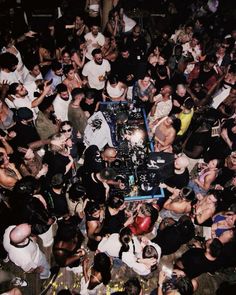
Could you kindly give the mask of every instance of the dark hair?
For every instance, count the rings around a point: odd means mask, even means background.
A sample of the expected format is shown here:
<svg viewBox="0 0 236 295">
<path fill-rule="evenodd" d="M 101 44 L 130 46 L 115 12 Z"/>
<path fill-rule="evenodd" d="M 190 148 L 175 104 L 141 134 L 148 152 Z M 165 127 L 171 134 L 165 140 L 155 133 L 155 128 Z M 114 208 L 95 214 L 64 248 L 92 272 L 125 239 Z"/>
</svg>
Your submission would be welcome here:
<svg viewBox="0 0 236 295">
<path fill-rule="evenodd" d="M 132 233 L 130 229 L 131 228 L 125 227 L 121 229 L 119 235 L 119 240 L 122 245 L 119 252 L 119 259 L 122 259 L 122 256 L 123 252 L 128 252 L 129 250 L 129 245 L 128 245 L 132 238 Z"/>
<path fill-rule="evenodd" d="M 179 131 L 181 126 L 181 120 L 174 115 L 171 115 L 170 118 L 171 118 L 173 123 L 172 124 L 172 125 L 176 132 L 176 135 Z"/>
<path fill-rule="evenodd" d="M 51 186 L 56 189 L 62 188 L 64 184 L 64 177 L 62 173 L 58 173 L 54 175 L 53 175 L 51 179 Z"/>
<path fill-rule="evenodd" d="M 66 85 L 62 83 L 61 83 L 57 85 L 56 88 L 56 89 L 58 93 L 67 92 L 68 90 Z"/>
<path fill-rule="evenodd" d="M 85 188 L 78 183 L 74 183 L 74 185 L 73 183 L 69 189 L 68 194 L 70 200 L 78 201 L 79 200 L 85 196 L 86 192 Z"/>
<path fill-rule="evenodd" d="M 192 202 L 193 201 L 194 201 L 196 197 L 195 194 L 194 190 L 190 187 L 184 187 L 181 189 L 182 195 L 182 197 L 188 201 Z"/>
<path fill-rule="evenodd" d="M 110 75 L 108 76 L 108 80 L 110 83 L 111 84 L 115 84 L 119 82 L 118 75 L 114 74 L 116 75 Z"/>
<path fill-rule="evenodd" d="M 139 295 L 141 291 L 142 288 L 140 282 L 138 278 L 130 278 L 129 280 L 124 283 L 124 290 L 126 295 Z"/>
<path fill-rule="evenodd" d="M 85 93 L 85 97 L 89 99 L 95 99 L 96 97 L 96 89 L 92 88 L 88 88 L 90 89 L 86 89 Z"/>
<path fill-rule="evenodd" d="M 107 205 L 112 208 L 117 209 L 124 204 L 124 196 L 110 196 L 108 200 Z"/>
<path fill-rule="evenodd" d="M 64 65 L 63 67 L 63 71 L 64 75 L 67 75 L 71 70 L 75 70 L 74 69 L 73 65 L 69 64 L 70 65 Z"/>
<path fill-rule="evenodd" d="M 62 69 L 62 64 L 60 62 L 56 61 L 55 60 L 52 64 L 51 68 L 54 72 L 55 71 Z"/>
<path fill-rule="evenodd" d="M 100 48 L 97 48 L 92 51 L 92 55 L 93 57 L 97 54 L 101 54 L 102 52 Z"/>
<path fill-rule="evenodd" d="M 156 249 L 153 245 L 147 245 L 143 248 L 142 257 L 145 258 L 153 258 L 158 259 L 159 257 L 158 253 Z M 152 266 L 151 267 L 151 271 L 155 271 L 153 270 L 157 269 L 157 264 L 156 264 Z"/>
<path fill-rule="evenodd" d="M 168 75 L 166 66 L 164 65 L 157 65 L 156 70 L 157 74 L 158 74 L 162 77 L 164 77 Z"/>
<path fill-rule="evenodd" d="M 25 197 L 32 196 L 35 191 L 39 186 L 39 181 L 32 176 L 26 176 L 17 181 L 15 185 L 13 190 L 14 194 L 15 194 L 20 197 Z"/>
<path fill-rule="evenodd" d="M 16 82 L 15 82 L 13 83 L 12 83 L 9 85 L 8 92 L 9 95 L 15 95 L 16 93 L 16 91 L 17 87 L 21 84 Z"/>
<path fill-rule="evenodd" d="M 209 246 L 209 248 L 211 256 L 215 257 L 215 258 L 219 257 L 221 253 L 223 248 L 223 244 L 222 243 L 218 238 L 214 238 Z"/>
<path fill-rule="evenodd" d="M 104 285 L 107 285 L 109 282 L 111 278 L 111 262 L 109 257 L 104 253 L 99 253 L 95 255 L 94 260 L 93 269 L 96 271 L 100 272 L 102 277 L 102 281 Z"/>
<path fill-rule="evenodd" d="M 145 214 L 143 215 L 150 216 L 151 220 L 151 224 L 154 225 L 154 224 L 158 218 L 159 214 L 157 209 L 153 207 L 153 205 L 149 203 L 144 203 L 143 205 L 142 203 L 141 209 L 142 207 L 145 212 L 142 213 Z"/>
<path fill-rule="evenodd" d="M 92 201 L 88 201 L 84 210 L 85 210 L 86 215 L 90 215 L 89 216 L 93 215 L 96 211 L 100 210 L 100 208 L 99 204 L 96 203 Z"/>
<path fill-rule="evenodd" d="M 61 122 L 60 126 L 60 130 L 62 130 L 62 127 L 68 125 L 72 127 L 72 123 L 70 121 L 66 120 L 66 121 Z"/>
<path fill-rule="evenodd" d="M 5 68 L 11 71 L 12 67 L 17 65 L 18 63 L 18 58 L 13 54 L 8 52 L 4 52 L 6 53 L 0 54 L 0 66 L 1 68 Z"/>
<path fill-rule="evenodd" d="M 194 102 L 192 98 L 189 97 L 185 99 L 183 105 L 186 109 L 191 110 L 193 108 L 194 104 Z"/>
<path fill-rule="evenodd" d="M 193 223 L 190 217 L 186 215 L 184 215 L 180 217 L 176 225 L 176 230 L 178 231 L 182 238 L 182 242 L 183 244 L 188 242 L 188 241 L 192 239 L 195 233 L 195 228 Z"/>
<path fill-rule="evenodd" d="M 191 279 L 185 276 L 183 277 L 177 277 L 175 284 L 175 287 L 181 295 L 192 295 L 194 291 L 193 285 L 192 284 Z"/>
<path fill-rule="evenodd" d="M 75 88 L 71 91 L 72 101 L 74 101 L 76 96 L 79 95 L 84 94 L 84 90 L 80 88 L 76 88 L 78 87 Z"/>
</svg>

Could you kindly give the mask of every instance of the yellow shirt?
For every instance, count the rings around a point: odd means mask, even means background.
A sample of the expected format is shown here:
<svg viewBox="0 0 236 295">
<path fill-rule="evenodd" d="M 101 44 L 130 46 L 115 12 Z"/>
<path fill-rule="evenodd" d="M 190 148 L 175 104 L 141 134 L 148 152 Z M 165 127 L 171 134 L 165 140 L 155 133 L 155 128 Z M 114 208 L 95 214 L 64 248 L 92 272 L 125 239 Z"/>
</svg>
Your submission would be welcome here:
<svg viewBox="0 0 236 295">
<path fill-rule="evenodd" d="M 180 130 L 177 135 L 183 135 L 187 130 L 191 122 L 193 115 L 194 112 L 193 107 L 190 112 L 191 113 L 185 113 L 182 111 L 178 116 L 178 117 L 181 121 L 181 126 Z"/>
</svg>

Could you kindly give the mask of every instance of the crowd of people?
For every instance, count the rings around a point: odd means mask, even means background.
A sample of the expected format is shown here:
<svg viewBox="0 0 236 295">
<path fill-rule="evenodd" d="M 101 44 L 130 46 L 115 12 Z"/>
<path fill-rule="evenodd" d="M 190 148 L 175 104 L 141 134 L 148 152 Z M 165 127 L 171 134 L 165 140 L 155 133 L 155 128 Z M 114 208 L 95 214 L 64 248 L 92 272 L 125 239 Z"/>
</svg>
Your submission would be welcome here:
<svg viewBox="0 0 236 295">
<path fill-rule="evenodd" d="M 114 1 L 105 28 L 101 31 L 102 1 L 88 0 L 84 8 L 76 7 L 48 24 L 46 30 L 26 32 L 23 36 L 16 36 L 10 27 L 2 28 L 0 34 L 0 258 L 3 268 L 10 261 L 27 273 L 37 273 L 40 280 L 51 280 L 61 267 L 81 278 L 78 290 L 58 290 L 58 294 L 106 294 L 106 287 L 122 264 L 134 274 L 124 283 L 123 290 L 113 293 L 130 295 L 147 294 L 167 295 L 174 294 L 189 295 L 194 293 L 199 286 L 198 277 L 204 273 L 214 274 L 230 267 L 236 268 L 236 226 L 236 28 L 218 28 L 219 0 L 195 1 L 186 8 L 187 13 L 180 22 L 175 19 L 174 30 L 163 30 L 149 43 L 141 25 L 126 14 L 121 1 Z M 119 157 L 119 150 L 111 141 L 102 142 L 102 138 L 88 138 L 87 128 L 100 129 L 101 119 L 90 120 L 100 111 L 101 102 L 126 102 L 130 108 L 144 108 L 146 115 L 148 136 L 155 149 L 147 152 L 166 153 L 174 155 L 171 173 L 156 180 L 156 185 L 164 189 L 164 198 L 138 201 L 131 204 L 124 199 L 125 194 L 112 196 L 111 188 L 125 189 L 125 183 L 117 177 L 113 164 Z M 22 287 L 28 285 L 24 280 L 8 273 L 8 284 L 0 282 L 2 294 L 23 294 Z M 162 256 L 176 253 L 181 247 L 182 255 L 172 261 L 172 268 L 160 267 Z M 174 1 L 162 1 L 167 14 L 175 16 L 182 15 Z M 148 293 L 143 292 L 140 277 L 147 280 L 156 277 L 156 288 Z"/>
</svg>

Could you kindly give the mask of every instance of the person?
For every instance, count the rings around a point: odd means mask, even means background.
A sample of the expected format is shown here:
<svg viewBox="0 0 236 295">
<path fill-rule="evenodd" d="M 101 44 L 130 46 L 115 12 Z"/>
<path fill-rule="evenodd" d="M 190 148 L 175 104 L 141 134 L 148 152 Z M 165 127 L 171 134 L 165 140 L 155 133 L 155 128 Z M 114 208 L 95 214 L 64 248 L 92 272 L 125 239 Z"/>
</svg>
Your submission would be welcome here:
<svg viewBox="0 0 236 295">
<path fill-rule="evenodd" d="M 147 203 L 145 205 L 145 203 L 140 206 L 138 206 L 136 216 L 134 216 L 134 222 L 132 223 L 128 226 L 131 230 L 131 232 L 135 235 L 143 235 L 151 232 L 156 221 L 157 221 L 158 217 L 158 213 L 157 209 L 152 206 L 151 204 Z"/>
<path fill-rule="evenodd" d="M 27 85 L 28 84 L 37 81 L 35 80 L 43 79 L 42 73 L 41 72 L 40 67 L 37 61 L 36 60 L 31 62 L 27 65 L 27 67 L 29 71 L 25 78 L 24 79 L 23 83 Z"/>
<path fill-rule="evenodd" d="M 81 100 L 80 105 L 80 106 L 85 113 L 86 117 L 88 118 L 94 114 L 94 112 L 97 112 L 99 108 L 99 104 L 100 104 L 97 98 L 96 91 L 96 89 L 92 88 L 90 88 L 85 90 L 85 97 Z"/>
<path fill-rule="evenodd" d="M 79 73 L 76 73 L 74 68 L 73 65 L 65 65 L 63 68 L 63 72 L 66 78 L 64 79 L 62 83 L 66 85 L 69 92 L 71 93 L 72 90 L 76 88 L 81 88 L 82 86 L 82 81 L 78 74 Z"/>
<path fill-rule="evenodd" d="M 46 80 L 43 84 L 43 91 L 36 97 L 32 96 L 23 84 L 19 83 L 12 83 L 9 87 L 8 93 L 10 96 L 10 100 L 8 97 L 5 101 L 9 108 L 12 108 L 17 110 L 20 108 L 27 108 L 33 111 L 34 119 L 38 118 L 37 117 L 39 104 L 42 102 L 51 91 L 51 85 Z"/>
<path fill-rule="evenodd" d="M 79 131 L 76 133 L 70 121 L 65 121 L 61 123 L 60 129 L 60 133 L 61 133 L 65 134 L 66 138 L 66 146 L 70 154 L 75 161 L 76 161 L 79 159 L 83 152 L 85 147 L 82 141 L 80 132 Z"/>
<path fill-rule="evenodd" d="M 167 217 L 172 218 L 177 221 L 181 216 L 186 214 L 190 214 L 192 210 L 192 207 L 196 199 L 195 198 L 195 194 L 193 190 L 189 187 L 184 187 L 180 190 L 178 189 L 174 189 L 173 193 L 164 204 L 163 207 L 164 208 L 160 211 L 160 215 L 162 219 Z"/>
<path fill-rule="evenodd" d="M 88 242 L 87 244 L 88 248 L 92 251 L 96 251 L 99 243 L 102 239 L 102 230 L 104 219 L 104 211 L 99 205 L 92 201 L 88 201 L 86 205 L 84 210 L 85 212 L 86 226 L 86 230 L 88 238 Z"/>
<path fill-rule="evenodd" d="M 84 16 L 82 14 L 78 14 L 77 12 L 77 16 L 76 14 L 74 22 L 73 35 L 76 42 L 77 39 L 82 40 L 84 37 L 89 31 L 89 29 L 86 23 L 85 24 Z M 82 69 L 82 66 L 81 67 Z"/>
<path fill-rule="evenodd" d="M 54 100 L 56 95 L 54 94 L 55 95 L 48 96 L 44 101 L 40 103 L 39 108 L 39 110 L 37 118 L 35 121 L 35 126 L 41 140 L 45 140 L 58 133 L 59 132 L 60 124 L 61 121 L 57 119 L 56 115 L 55 114 L 53 103 Z"/>
<path fill-rule="evenodd" d="M 76 273 L 78 272 L 78 268 L 82 263 L 82 261 L 85 257 L 86 251 L 80 247 L 84 239 L 82 233 L 76 227 L 73 223 L 68 220 L 64 220 L 59 223 L 57 233 L 54 239 L 53 250 L 53 255 L 58 266 L 63 267 L 67 267 L 67 270 L 73 271 Z"/>
<path fill-rule="evenodd" d="M 154 137 L 155 147 L 155 151 L 163 151 L 167 152 L 172 150 L 172 145 L 176 137 L 176 134 L 179 132 L 181 123 L 179 119 L 174 116 L 170 116 L 162 118 L 155 127 Z"/>
<path fill-rule="evenodd" d="M 60 173 L 56 173 L 58 174 L 53 175 L 50 182 L 49 187 L 45 188 L 44 196 L 47 202 L 47 206 L 52 216 L 55 216 L 56 218 L 67 217 L 69 216 L 69 211 L 67 203 L 66 194 L 66 187 L 65 180 L 62 174 Z"/>
<path fill-rule="evenodd" d="M 0 126 L 1 130 L 5 131 L 5 132 L 15 124 L 14 116 L 14 112 L 10 109 L 4 101 L 0 101 Z"/>
<path fill-rule="evenodd" d="M 217 203 L 220 203 L 221 193 L 220 191 L 212 190 L 210 190 L 206 196 L 199 194 L 197 196 L 198 201 L 197 202 L 194 206 L 193 213 L 194 223 L 197 224 L 208 227 L 212 225 L 212 218 L 214 215 L 216 211 L 217 205 Z"/>
<path fill-rule="evenodd" d="M 219 237 L 227 231 L 231 231 L 235 229 L 236 219 L 236 215 L 235 213 L 231 211 L 226 211 L 228 212 L 220 212 L 213 216 L 213 223 L 211 227 L 211 236 L 212 238 Z"/>
<path fill-rule="evenodd" d="M 187 131 L 190 125 L 192 118 L 194 114 L 194 102 L 192 98 L 186 98 L 182 106 L 182 110 L 177 116 L 181 121 L 181 126 L 179 131 L 177 134 L 177 136 L 183 136 Z"/>
<path fill-rule="evenodd" d="M 88 60 L 93 60 L 93 56 L 94 57 L 92 53 L 94 49 L 99 49 L 103 46 L 105 42 L 105 38 L 103 34 L 99 32 L 99 26 L 95 24 L 93 24 L 90 29 L 90 32 L 85 35 L 84 37 L 86 41 L 86 49 L 87 47 L 86 53 L 85 55 Z"/>
<path fill-rule="evenodd" d="M 169 85 L 165 85 L 161 90 L 159 94 L 154 96 L 153 99 L 154 104 L 152 107 L 150 112 L 148 116 L 149 124 L 150 129 L 151 129 L 156 125 L 158 121 L 164 117 L 168 116 L 172 108 L 172 95 L 171 97 L 172 91 L 172 87 Z"/>
<path fill-rule="evenodd" d="M 50 81 L 51 79 L 53 80 L 51 86 L 52 84 L 52 89 L 54 92 L 58 84 L 62 83 L 62 82 L 65 78 L 64 74 L 63 76 L 63 71 L 62 64 L 60 62 L 56 61 L 54 63 L 53 61 L 51 68 L 46 74 L 44 78 L 46 79 L 44 80 Z"/>
<path fill-rule="evenodd" d="M 121 37 L 122 33 L 124 32 L 125 26 L 124 22 L 120 17 L 118 9 L 112 8 L 114 9 L 110 10 L 108 17 L 108 22 L 107 22 L 105 30 L 113 36 L 116 37 Z"/>
<path fill-rule="evenodd" d="M 125 101 L 126 99 L 127 90 L 127 86 L 118 79 L 118 76 L 114 75 L 109 75 L 105 83 L 105 86 L 103 92 L 103 100 L 106 101 Z"/>
<path fill-rule="evenodd" d="M 187 243 L 192 240 L 195 235 L 195 228 L 193 222 L 192 222 L 190 217 L 186 215 L 183 215 L 176 221 L 171 218 L 164 218 L 161 222 L 158 228 L 156 236 L 152 239 L 152 241 L 160 246 L 162 251 L 162 255 L 169 255 L 175 253 L 181 246 L 182 245 Z"/>
<path fill-rule="evenodd" d="M 71 93 L 71 97 L 72 97 L 71 101 L 68 107 L 68 118 L 71 123 L 73 127 L 74 134 L 79 138 L 83 136 L 87 123 L 87 118 L 88 114 L 86 114 L 86 112 L 82 110 L 81 106 L 81 102 L 84 98 L 84 90 L 79 88 L 74 88 Z"/>
<path fill-rule="evenodd" d="M 174 269 L 170 277 L 169 274 L 165 272 L 165 269 L 164 269 L 160 271 L 158 279 L 157 289 L 152 292 L 151 295 L 157 294 L 158 295 L 176 294 L 187 295 L 192 295 L 196 290 L 198 286 L 198 285 L 197 281 L 193 279 L 191 280 L 184 272 L 179 270 L 180 269 Z"/>
<path fill-rule="evenodd" d="M 133 100 L 134 100 L 137 107 L 144 107 L 147 114 L 150 112 L 153 101 L 153 98 L 156 91 L 155 87 L 153 83 L 149 74 L 147 73 L 140 78 L 140 79 L 136 81 L 133 87 Z"/>
<path fill-rule="evenodd" d="M 176 88 L 176 91 L 173 95 L 173 107 L 171 113 L 175 114 L 179 114 L 182 110 L 181 107 L 182 107 L 184 102 L 189 96 L 189 94 L 187 92 L 187 88 L 182 84 L 178 84 Z"/>
<path fill-rule="evenodd" d="M 124 262 L 127 266 L 133 269 L 133 271 L 140 275 L 144 276 L 150 274 L 152 266 L 156 265 L 159 261 L 161 255 L 161 251 L 158 245 L 153 243 L 145 238 L 140 242 L 138 238 L 133 235 L 130 229 L 126 227 L 121 230 L 120 233 L 114 233 L 108 237 L 104 237 L 101 241 L 98 246 L 98 251 L 107 253 L 110 257 L 118 258 Z M 153 246 L 155 251 L 153 256 L 147 258 L 143 257 L 143 251 L 146 245 Z"/>
<path fill-rule="evenodd" d="M 190 279 L 198 277 L 201 274 L 207 272 L 212 272 L 218 269 L 217 259 L 220 255 L 222 251 L 223 245 L 220 240 L 215 238 L 216 239 L 210 239 L 206 241 L 205 245 L 205 249 L 200 247 L 199 243 L 196 243 L 196 248 L 192 248 L 188 250 L 177 260 L 176 265 L 179 269 L 184 271 L 185 273 Z"/>
<path fill-rule="evenodd" d="M 128 225 L 129 221 L 130 220 L 126 220 L 125 208 L 124 201 L 124 197 L 109 196 L 106 206 L 105 211 L 104 221 L 102 231 L 103 235 L 117 233 L 124 227 Z"/>
<path fill-rule="evenodd" d="M 66 134 L 55 134 L 51 139 L 49 146 L 49 151 L 46 151 L 46 152 L 43 158 L 43 163 L 47 163 L 48 167 L 47 177 L 47 181 L 51 181 L 51 179 L 54 175 L 58 173 L 62 173 L 64 176 L 65 174 L 68 179 L 70 178 L 72 174 L 72 170 L 74 162 L 72 158 L 66 145 L 66 141 L 67 139 L 65 135 Z"/>
<path fill-rule="evenodd" d="M 17 71 L 18 59 L 15 55 L 9 52 L 5 52 L 0 55 L 0 69 L 1 67 L 0 74 L 0 83 L 3 83 L 4 81 L 8 81 L 9 84 L 15 83 L 19 83 L 19 79 L 22 82 L 19 75 Z"/>
<path fill-rule="evenodd" d="M 82 74 L 85 80 L 88 84 L 90 88 L 94 88 L 98 90 L 102 91 L 105 85 L 106 76 L 108 75 L 111 69 L 109 62 L 105 59 L 103 59 L 101 49 L 93 49 L 92 53 L 93 59 L 86 63 L 82 71 Z"/>
<path fill-rule="evenodd" d="M 98 23 L 100 26 L 101 21 L 101 17 L 102 13 L 101 8 L 101 1 L 99 0 L 86 0 L 85 7 L 85 12 L 88 13 L 88 21 L 87 19 L 88 24 Z"/>
<path fill-rule="evenodd" d="M 105 36 L 105 42 L 103 46 L 101 47 L 103 58 L 107 59 L 111 64 L 112 65 L 116 60 L 118 56 L 119 52 L 118 44 L 117 41 L 116 37 L 112 36 Z"/>
<path fill-rule="evenodd" d="M 204 194 L 207 193 L 210 188 L 212 184 L 216 179 L 218 174 L 219 174 L 220 169 L 223 167 L 224 161 L 217 159 L 212 159 L 208 164 L 204 163 L 201 163 L 197 166 L 201 169 L 197 177 L 192 180 L 190 180 L 189 184 L 190 188 L 191 186 L 195 192 L 195 193 L 199 193 L 199 192 Z"/>
<path fill-rule="evenodd" d="M 58 84 L 56 88 L 57 92 L 57 94 L 53 102 L 54 111 L 57 118 L 58 119 L 62 121 L 68 121 L 68 108 L 71 100 L 71 96 L 66 85 L 62 83 L 60 84 Z"/>
<path fill-rule="evenodd" d="M 14 225 L 7 228 L 4 234 L 3 243 L 4 247 L 8 253 L 9 259 L 14 263 L 20 267 L 26 272 L 32 272 L 37 271 L 40 275 L 40 279 L 46 279 L 50 277 L 50 267 L 48 263 L 44 254 L 40 250 L 38 245 L 35 241 L 30 238 L 31 232 L 31 226 L 25 223 L 25 224 Z"/>
<path fill-rule="evenodd" d="M 97 253 L 94 257 L 93 265 L 89 268 L 89 260 L 88 258 L 84 260 L 83 265 L 83 276 L 81 280 L 80 294 L 83 295 L 94 295 L 98 293 L 100 288 L 103 286 L 101 285 L 106 285 L 110 282 L 111 278 L 111 269 L 112 267 L 110 259 L 105 253 Z"/>
</svg>

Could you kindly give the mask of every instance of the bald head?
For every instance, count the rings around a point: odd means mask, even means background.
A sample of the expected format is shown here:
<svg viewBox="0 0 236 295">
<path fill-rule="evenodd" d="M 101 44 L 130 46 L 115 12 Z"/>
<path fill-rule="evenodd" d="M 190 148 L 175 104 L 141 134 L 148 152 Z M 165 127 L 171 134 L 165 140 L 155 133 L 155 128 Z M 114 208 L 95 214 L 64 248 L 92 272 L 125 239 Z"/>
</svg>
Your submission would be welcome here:
<svg viewBox="0 0 236 295">
<path fill-rule="evenodd" d="M 184 169 L 188 167 L 189 163 L 189 161 L 187 157 L 185 156 L 181 156 L 177 158 L 174 163 L 175 169 Z"/>
<path fill-rule="evenodd" d="M 31 225 L 25 223 L 23 224 L 17 225 L 10 233 L 10 241 L 15 244 L 19 244 L 23 242 L 26 238 L 30 236 L 31 232 Z"/>
<path fill-rule="evenodd" d="M 103 160 L 108 161 L 106 162 L 111 162 L 115 160 L 117 155 L 117 153 L 116 149 L 112 147 L 109 147 L 105 149 L 102 154 Z"/>
</svg>

